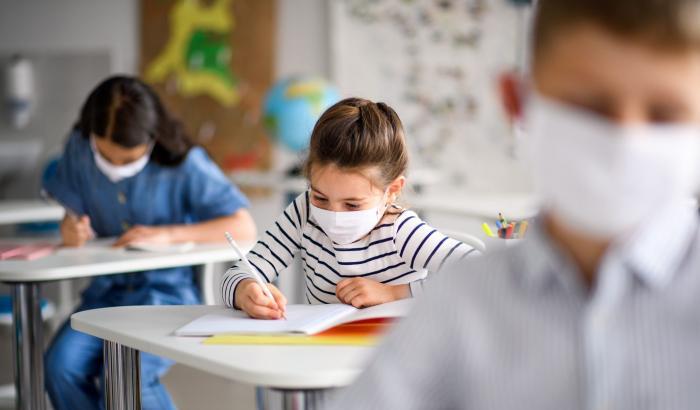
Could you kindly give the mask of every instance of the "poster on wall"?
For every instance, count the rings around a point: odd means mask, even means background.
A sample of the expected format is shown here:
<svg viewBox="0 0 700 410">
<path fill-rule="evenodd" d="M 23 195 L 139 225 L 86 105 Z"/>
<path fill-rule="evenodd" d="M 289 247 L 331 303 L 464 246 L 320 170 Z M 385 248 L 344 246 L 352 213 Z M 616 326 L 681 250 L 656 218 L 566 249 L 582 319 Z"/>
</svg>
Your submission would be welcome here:
<svg viewBox="0 0 700 410">
<path fill-rule="evenodd" d="M 265 132 L 261 113 L 265 94 L 274 79 L 274 65 L 276 6 L 275 0 L 141 0 L 141 76 L 155 88 L 173 114 L 184 123 L 189 134 L 196 143 L 205 147 L 215 161 L 226 171 L 269 168 L 271 144 Z"/>
<path fill-rule="evenodd" d="M 522 165 L 514 153 L 514 136 L 499 104 L 496 84 L 499 73 L 517 65 L 521 50 L 523 27 L 518 8 L 504 0 L 332 0 L 330 8 L 331 30 L 331 64 L 333 80 L 345 95 L 359 95 L 386 102 L 396 109 L 404 124 L 412 153 L 413 168 L 439 170 L 446 185 L 464 187 L 480 190 L 526 189 L 527 177 L 520 178 Z"/>
</svg>

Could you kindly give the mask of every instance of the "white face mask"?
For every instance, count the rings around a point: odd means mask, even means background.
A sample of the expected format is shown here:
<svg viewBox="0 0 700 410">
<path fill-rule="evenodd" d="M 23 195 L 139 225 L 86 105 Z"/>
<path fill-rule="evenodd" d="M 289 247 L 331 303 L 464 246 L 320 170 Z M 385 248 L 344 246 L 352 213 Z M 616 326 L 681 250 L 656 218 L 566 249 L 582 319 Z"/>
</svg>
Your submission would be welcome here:
<svg viewBox="0 0 700 410">
<path fill-rule="evenodd" d="M 334 243 L 341 245 L 346 245 L 354 242 L 365 236 L 375 227 L 382 217 L 388 206 L 389 205 L 381 205 L 384 201 L 386 197 L 386 192 L 378 205 L 367 210 L 338 212 L 325 210 L 310 204 L 310 212 L 318 224 Z"/>
<path fill-rule="evenodd" d="M 613 239 L 631 231 L 670 206 L 681 205 L 694 195 L 700 183 L 700 128 L 688 125 L 619 126 L 593 115 L 535 95 L 529 102 L 527 118 L 528 133 L 532 144 L 535 175 L 543 205 L 559 222 L 578 232 L 602 239 Z"/>
<path fill-rule="evenodd" d="M 116 183 L 124 179 L 129 178 L 139 173 L 145 168 L 149 161 L 153 147 L 152 143 L 144 155 L 138 159 L 125 165 L 114 165 L 101 155 L 92 136 L 90 138 L 90 142 L 93 153 L 94 160 L 97 167 L 111 182 Z"/>
</svg>

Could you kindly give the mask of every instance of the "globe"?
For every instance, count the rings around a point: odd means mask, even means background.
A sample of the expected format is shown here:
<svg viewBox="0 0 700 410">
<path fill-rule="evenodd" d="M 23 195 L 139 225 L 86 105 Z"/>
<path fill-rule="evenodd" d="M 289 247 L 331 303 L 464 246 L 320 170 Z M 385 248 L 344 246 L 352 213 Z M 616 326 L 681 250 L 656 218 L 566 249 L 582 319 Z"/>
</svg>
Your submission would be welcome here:
<svg viewBox="0 0 700 410">
<path fill-rule="evenodd" d="M 267 94 L 264 105 L 264 121 L 270 135 L 290 150 L 297 152 L 308 148 L 310 137 L 316 122 L 323 112 L 332 105 L 341 99 L 338 91 L 326 81 L 320 78 L 310 77 L 295 77 L 281 80 L 272 87 Z"/>
</svg>

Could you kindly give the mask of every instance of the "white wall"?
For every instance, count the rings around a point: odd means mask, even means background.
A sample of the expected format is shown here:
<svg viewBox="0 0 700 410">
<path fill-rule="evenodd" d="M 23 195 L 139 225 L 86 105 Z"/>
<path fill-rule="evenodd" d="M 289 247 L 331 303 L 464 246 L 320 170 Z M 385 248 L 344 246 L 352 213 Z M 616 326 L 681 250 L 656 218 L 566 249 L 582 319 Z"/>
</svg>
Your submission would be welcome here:
<svg viewBox="0 0 700 410">
<path fill-rule="evenodd" d="M 276 73 L 278 78 L 299 74 L 318 75 L 328 77 L 330 69 L 329 58 L 329 42 L 327 30 L 328 4 L 327 0 L 279 0 L 278 4 L 277 63 Z"/>
<path fill-rule="evenodd" d="M 112 72 L 133 72 L 137 66 L 139 30 L 138 17 L 138 3 L 134 0 L 61 0 L 57 1 L 29 0 L 16 1 L 2 0 L 0 4 L 0 53 L 24 52 L 36 54 L 65 52 L 72 53 L 83 51 L 108 51 L 112 58 Z"/>
</svg>

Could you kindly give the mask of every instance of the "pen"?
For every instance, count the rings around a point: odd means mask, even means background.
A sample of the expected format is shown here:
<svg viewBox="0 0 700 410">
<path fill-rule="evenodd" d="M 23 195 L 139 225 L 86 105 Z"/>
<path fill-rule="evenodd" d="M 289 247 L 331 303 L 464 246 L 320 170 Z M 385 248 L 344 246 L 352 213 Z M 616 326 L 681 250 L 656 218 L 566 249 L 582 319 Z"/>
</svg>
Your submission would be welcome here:
<svg viewBox="0 0 700 410">
<path fill-rule="evenodd" d="M 266 296 L 276 303 L 276 302 L 266 283 L 260 276 L 254 267 L 250 263 L 246 257 L 238 246 L 229 232 L 223 232 L 230 246 L 232 247 L 239 258 L 246 266 L 253 276 L 254 279 L 262 289 L 265 296 Z M 286 319 L 283 311 L 282 317 Z"/>
</svg>

